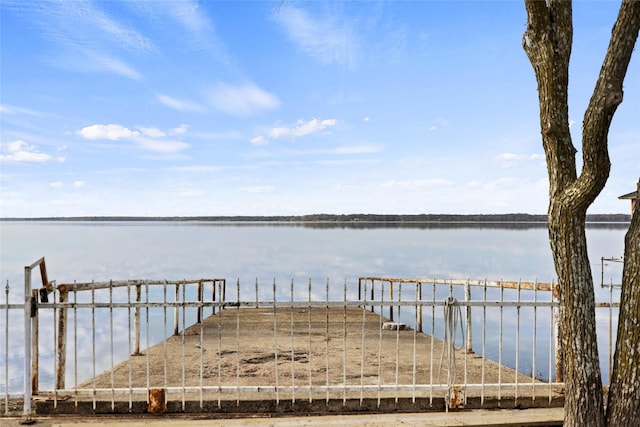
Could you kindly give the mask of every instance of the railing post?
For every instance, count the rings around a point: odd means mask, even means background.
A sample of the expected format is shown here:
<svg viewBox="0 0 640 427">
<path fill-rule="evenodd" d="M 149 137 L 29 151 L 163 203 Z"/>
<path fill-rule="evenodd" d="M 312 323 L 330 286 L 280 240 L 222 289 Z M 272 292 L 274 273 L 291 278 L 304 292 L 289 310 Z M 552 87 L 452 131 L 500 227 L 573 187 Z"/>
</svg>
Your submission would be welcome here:
<svg viewBox="0 0 640 427">
<path fill-rule="evenodd" d="M 66 338 L 67 324 L 66 320 L 67 316 L 67 307 L 62 307 L 58 312 L 58 324 L 57 347 L 56 358 L 57 356 L 56 373 L 56 389 L 65 389 L 66 362 Z M 65 303 L 68 301 L 68 291 L 65 285 L 58 288 L 59 296 L 59 303 Z"/>
<path fill-rule="evenodd" d="M 25 278 L 24 287 L 24 296 L 25 300 L 24 311 L 24 378 L 24 392 L 23 415 L 23 420 L 27 421 L 31 419 L 31 348 L 32 343 L 31 328 L 31 266 L 25 266 L 24 271 Z"/>
<path fill-rule="evenodd" d="M 39 343 L 39 321 L 37 307 L 39 294 L 38 290 L 31 290 L 31 323 L 32 329 L 31 352 L 31 395 L 38 395 L 39 389 L 39 353 L 38 349 Z"/>
<path fill-rule="evenodd" d="M 135 300 L 136 304 L 134 311 L 134 344 L 133 355 L 140 355 L 140 314 L 141 310 L 139 304 L 141 300 L 141 285 L 136 284 Z"/>
</svg>

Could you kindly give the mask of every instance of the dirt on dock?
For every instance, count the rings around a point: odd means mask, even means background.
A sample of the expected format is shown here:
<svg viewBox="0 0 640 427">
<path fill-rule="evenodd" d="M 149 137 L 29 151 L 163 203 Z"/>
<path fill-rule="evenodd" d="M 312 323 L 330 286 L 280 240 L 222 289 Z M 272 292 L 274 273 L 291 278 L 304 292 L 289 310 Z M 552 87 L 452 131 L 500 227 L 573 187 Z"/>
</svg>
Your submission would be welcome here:
<svg viewBox="0 0 640 427">
<path fill-rule="evenodd" d="M 82 384 L 78 388 L 125 388 L 218 387 L 218 399 L 239 399 L 239 391 L 235 394 L 232 389 L 251 386 L 265 388 L 254 394 L 256 399 L 264 399 L 275 385 L 288 392 L 277 392 L 277 399 L 346 397 L 350 386 L 433 384 L 447 385 L 447 348 L 442 341 L 410 328 L 384 329 L 388 320 L 361 307 L 319 308 L 267 308 L 229 308 L 209 317 L 178 335 L 169 338 Z M 539 381 L 472 353 L 456 350 L 450 374 L 456 384 L 505 383 L 518 382 L 523 390 Z M 312 391 L 317 386 L 336 386 L 322 392 Z M 363 393 L 362 397 L 380 397 L 380 393 Z M 242 399 L 251 399 L 251 393 L 242 392 Z M 361 394 L 351 391 L 349 395 L 354 399 Z M 416 395 L 410 392 L 395 395 Z M 504 396 L 511 395 L 505 387 Z M 427 392 L 431 397 L 437 393 Z"/>
</svg>

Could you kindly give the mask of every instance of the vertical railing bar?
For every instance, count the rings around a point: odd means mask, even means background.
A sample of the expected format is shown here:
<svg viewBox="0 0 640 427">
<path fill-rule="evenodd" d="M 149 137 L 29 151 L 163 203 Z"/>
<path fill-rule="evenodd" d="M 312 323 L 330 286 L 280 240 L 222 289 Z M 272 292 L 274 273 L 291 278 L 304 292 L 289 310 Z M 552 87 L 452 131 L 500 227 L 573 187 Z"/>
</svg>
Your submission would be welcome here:
<svg viewBox="0 0 640 427">
<path fill-rule="evenodd" d="M 204 356 L 204 315 L 200 323 L 199 350 L 200 350 L 199 383 L 199 398 L 200 410 L 202 411 L 204 407 L 203 402 L 203 392 Z M 204 292 L 204 284 L 202 284 L 202 298 L 200 301 L 200 311 L 204 314 L 204 310 L 203 306 Z"/>
<path fill-rule="evenodd" d="M 416 282 L 415 295 L 415 299 L 417 303 L 415 308 L 416 310 L 416 326 L 413 330 L 413 338 L 412 373 L 412 384 L 413 388 L 412 393 L 412 403 L 416 403 L 416 389 L 417 361 L 417 336 L 418 326 L 417 322 L 418 316 L 418 308 L 422 306 L 419 304 L 419 292 L 418 290 L 421 285 L 421 282 Z"/>
<path fill-rule="evenodd" d="M 96 408 L 96 341 L 95 332 L 96 327 L 95 320 L 95 283 L 96 282 L 92 281 L 91 292 L 91 299 L 92 327 L 92 389 L 92 405 L 94 412 Z"/>
<path fill-rule="evenodd" d="M 110 361 L 111 367 L 110 371 L 111 393 L 111 407 L 112 413 L 115 409 L 115 390 L 114 356 L 113 333 L 113 283 L 110 279 L 109 294 L 109 317 L 110 339 Z"/>
<path fill-rule="evenodd" d="M 128 318 L 128 354 L 130 355 L 127 359 L 128 377 L 129 391 L 129 395 L 128 397 L 129 401 L 129 409 L 131 412 L 132 406 L 132 387 L 132 370 L 131 361 L 132 347 L 131 338 L 132 340 L 131 329 L 131 284 L 129 281 L 127 284 L 127 300 L 128 304 L 127 308 Z"/>
<path fill-rule="evenodd" d="M 464 374 L 463 376 L 464 388 L 465 391 L 468 383 L 468 360 L 469 356 L 472 351 L 471 334 L 471 306 L 467 305 L 465 313 L 466 317 L 467 331 L 466 338 L 465 340 L 464 333 L 464 329 L 463 327 L 461 339 L 465 341 L 463 345 L 464 349 L 463 355 L 464 359 Z M 465 299 L 467 303 L 470 301 L 471 297 L 469 282 L 468 278 L 465 285 Z M 467 405 L 467 393 L 465 392 L 463 396 L 464 405 Z M 460 319 L 461 324 L 463 319 Z"/>
<path fill-rule="evenodd" d="M 379 326 L 378 357 L 378 367 L 377 402 L 377 407 L 379 408 L 381 404 L 381 396 L 382 374 L 382 334 L 384 302 L 384 281 L 380 281 L 380 287 L 381 285 L 380 294 L 381 295 L 380 302 L 380 307 Z"/>
<path fill-rule="evenodd" d="M 482 382 L 481 391 L 481 407 L 485 406 L 484 405 L 485 397 L 485 384 L 486 362 L 486 329 L 487 323 L 486 324 L 487 317 L 486 313 L 487 307 L 487 279 L 485 279 L 483 289 L 483 315 L 482 338 L 482 371 L 481 375 L 482 377 L 481 384 Z"/>
<path fill-rule="evenodd" d="M 7 279 L 5 290 L 5 302 L 6 306 L 5 313 L 5 414 L 9 414 L 9 375 L 8 366 L 9 344 L 8 345 L 9 339 L 9 282 Z"/>
<path fill-rule="evenodd" d="M 145 348 L 146 370 L 147 399 L 147 403 L 149 403 L 149 394 L 148 392 L 150 388 L 150 330 L 150 316 L 149 309 L 150 311 L 149 298 L 149 287 L 148 283 L 145 287 L 145 341 L 146 343 Z"/>
<path fill-rule="evenodd" d="M 291 281 L 290 298 L 291 301 L 290 316 L 291 346 L 291 376 L 292 398 L 292 403 L 296 404 L 295 403 L 295 351 L 294 328 L 294 317 L 295 313 L 293 305 L 294 299 L 294 282 L 293 277 Z"/>
<path fill-rule="evenodd" d="M 218 301 L 216 299 L 216 287 L 218 283 L 218 280 L 213 280 L 212 283 L 212 301 L 214 302 Z M 212 307 L 212 315 L 215 315 L 216 313 L 216 307 L 214 304 Z"/>
<path fill-rule="evenodd" d="M 240 362 L 241 358 L 240 351 L 240 305 L 241 304 L 237 304 L 236 315 L 236 375 L 236 405 L 239 406 L 240 404 Z M 236 301 L 239 303 L 240 299 L 240 283 L 238 277 L 236 285 Z M 258 280 L 256 277 L 256 285 Z"/>
<path fill-rule="evenodd" d="M 140 340 L 141 328 L 140 324 L 141 308 L 139 305 L 136 305 L 134 312 L 134 355 L 140 355 Z M 137 284 L 136 287 L 136 298 L 135 302 L 140 304 L 141 300 L 141 285 Z"/>
<path fill-rule="evenodd" d="M 372 302 L 371 309 L 372 314 L 374 311 L 374 307 L 373 302 L 375 298 L 374 289 L 374 284 L 375 282 L 373 278 L 371 280 L 371 296 L 370 298 Z M 380 316 L 382 316 L 382 312 L 381 311 Z"/>
<path fill-rule="evenodd" d="M 181 345 L 181 386 L 182 384 L 181 400 L 182 410 L 184 411 L 186 407 L 186 381 L 185 350 L 186 342 L 185 344 L 186 334 L 186 289 L 187 285 L 186 283 L 182 285 L 182 316 Z"/>
<path fill-rule="evenodd" d="M 613 285 L 612 278 L 610 278 L 609 287 L 609 355 L 608 359 L 609 363 L 609 384 L 611 384 L 612 373 L 613 359 L 613 344 L 612 340 L 613 330 L 613 323 L 612 319 L 613 313 L 613 296 L 612 298 L 613 290 Z"/>
<path fill-rule="evenodd" d="M 31 267 L 25 265 L 24 270 L 25 281 L 24 282 L 24 335 L 25 339 L 24 346 L 24 392 L 23 415 L 23 421 L 27 422 L 31 421 L 31 400 L 32 396 L 31 381 L 32 374 L 31 369 L 31 357 L 32 359 L 31 349 L 32 342 L 31 325 Z"/>
<path fill-rule="evenodd" d="M 221 372 L 222 344 L 221 323 L 222 311 L 223 310 L 219 309 L 217 315 L 217 324 L 218 340 L 217 363 L 217 384 L 218 382 L 217 397 L 218 409 L 222 408 L 221 407 Z M 220 288 L 219 290 L 219 296 L 220 294 Z M 220 286 L 222 284 L 217 284 Z"/>
<path fill-rule="evenodd" d="M 398 312 L 396 328 L 396 339 L 395 376 L 395 388 L 396 388 L 394 401 L 397 406 L 398 400 L 399 372 L 399 368 L 400 362 L 399 358 L 400 353 L 399 349 L 400 345 L 399 336 L 400 338 L 400 325 L 401 319 L 400 310 L 401 306 L 400 304 L 401 300 L 402 286 L 402 282 L 399 282 L 398 287 Z"/>
<path fill-rule="evenodd" d="M 347 303 L 347 282 L 345 277 L 344 281 L 343 296 L 344 305 L 343 306 L 343 406 L 347 405 L 346 404 L 346 392 L 347 364 Z"/>
<path fill-rule="evenodd" d="M 167 323 L 167 281 L 165 280 L 163 284 L 163 338 L 163 386 L 166 390 L 167 384 Z"/>
<path fill-rule="evenodd" d="M 421 303 L 417 307 L 417 312 L 416 321 L 417 331 L 421 333 L 423 332 L 423 315 L 422 310 L 423 312 L 423 307 Z M 416 287 L 417 285 L 417 292 L 416 299 L 420 302 L 422 301 L 422 282 L 417 282 Z"/>
<path fill-rule="evenodd" d="M 325 371 L 326 394 L 325 396 L 327 405 L 329 401 L 329 383 L 330 385 L 329 376 L 329 320 L 329 304 L 328 306 L 329 298 L 329 280 L 327 277 L 325 287 L 326 301 L 327 303 L 325 313 L 325 334 L 326 332 L 325 341 Z"/>
<path fill-rule="evenodd" d="M 277 319 L 276 296 L 276 280 L 274 277 L 273 282 L 273 315 L 274 323 L 273 321 L 274 337 L 274 362 L 275 378 L 276 404 L 279 405 L 279 381 L 278 358 L 278 350 L 277 327 Z"/>
<path fill-rule="evenodd" d="M 201 304 L 201 303 L 203 299 L 203 286 L 202 281 L 198 281 L 197 284 L 197 299 L 198 303 L 196 317 L 197 318 L 196 322 L 198 323 L 202 322 L 203 318 L 203 308 Z"/>
<path fill-rule="evenodd" d="M 312 373 L 312 310 L 311 305 L 308 310 L 308 349 L 309 347 L 308 356 L 308 369 L 309 391 L 309 403 L 313 402 L 312 401 L 312 390 L 313 386 Z M 312 300 L 312 283 L 311 278 L 309 278 L 308 285 L 308 300 L 310 304 Z"/>
<path fill-rule="evenodd" d="M 393 281 L 389 281 L 389 301 L 392 302 L 393 300 Z M 394 322 L 394 308 L 392 304 L 390 304 L 389 307 L 389 317 L 390 321 Z"/>
<path fill-rule="evenodd" d="M 52 294 L 52 301 L 54 302 L 54 306 L 52 312 L 53 343 L 53 347 L 55 352 L 53 360 L 53 370 L 55 377 L 53 387 L 53 406 L 55 410 L 57 408 L 57 404 L 58 374 L 58 358 L 61 354 L 58 345 L 58 328 L 56 328 L 56 322 L 57 316 L 59 312 L 55 305 L 56 302 L 60 302 L 60 300 L 56 301 L 56 295 L 55 290 Z"/>
<path fill-rule="evenodd" d="M 176 303 L 174 307 L 174 312 L 173 325 L 174 323 L 173 334 L 175 336 L 177 336 L 179 332 L 179 321 L 180 315 L 179 306 L 178 301 L 179 303 L 180 289 L 180 284 L 176 283 L 175 286 L 175 295 L 174 302 Z M 182 285 L 185 286 L 187 285 Z"/>
<path fill-rule="evenodd" d="M 31 320 L 32 336 L 32 343 L 31 341 L 32 348 L 31 352 L 32 364 L 31 373 L 32 377 L 31 388 L 31 395 L 39 395 L 39 319 L 40 315 L 37 304 L 38 304 L 39 291 L 35 290 L 31 290 L 31 294 L 34 304 Z"/>
<path fill-rule="evenodd" d="M 536 360 L 537 334 L 537 312 L 538 292 L 537 277 L 534 282 L 534 302 L 533 315 L 534 319 L 533 324 L 534 324 L 532 346 L 532 401 L 536 402 L 535 401 L 536 396 L 535 393 L 536 364 Z"/>
<path fill-rule="evenodd" d="M 519 354 L 520 332 L 520 324 L 521 306 L 517 305 L 516 309 L 517 313 L 516 326 L 516 349 L 515 372 L 515 399 L 516 404 L 519 396 L 519 388 L 518 390 L 519 382 L 518 380 L 519 376 Z M 517 302 L 520 303 L 521 301 L 521 279 L 519 279 L 517 287 Z"/>
<path fill-rule="evenodd" d="M 469 305 L 467 305 L 466 310 L 466 320 L 467 332 L 466 340 L 467 342 L 466 347 L 466 352 L 469 353 L 473 352 L 472 321 L 472 307 Z M 465 285 L 465 299 L 468 303 L 471 299 L 471 289 L 469 279 L 467 279 Z"/>
<path fill-rule="evenodd" d="M 364 375 L 364 353 L 366 334 L 366 316 L 367 312 L 366 308 L 367 298 L 367 285 L 365 279 L 364 283 L 362 296 L 363 295 L 362 317 L 361 338 L 361 345 L 360 376 L 360 382 L 361 386 L 360 391 L 360 407 L 363 403 Z"/>
<path fill-rule="evenodd" d="M 434 356 L 434 348 L 435 326 L 435 308 L 436 286 L 436 282 L 434 277 L 432 285 L 432 293 L 431 316 L 430 347 L 430 385 L 433 386 L 433 378 Z M 431 406 L 433 403 L 433 387 L 430 387 L 429 396 L 429 402 Z M 443 349 L 444 352 L 444 346 Z"/>
<path fill-rule="evenodd" d="M 498 366 L 498 400 L 501 400 L 501 387 L 502 383 L 501 379 L 502 373 L 502 358 L 503 350 L 502 346 L 503 342 L 503 307 L 502 303 L 504 300 L 504 290 L 503 281 L 501 278 L 500 282 L 500 311 L 499 309 L 500 314 L 499 319 L 500 319 L 499 328 L 499 352 L 498 359 L 499 357 Z"/>
<path fill-rule="evenodd" d="M 77 407 L 78 405 L 78 396 L 77 392 L 78 378 L 78 369 L 77 362 L 78 358 L 77 349 L 77 305 L 77 291 L 74 286 L 73 294 L 74 296 L 74 308 L 73 306 L 74 314 L 74 406 Z M 74 282 L 75 285 L 75 279 Z"/>
</svg>

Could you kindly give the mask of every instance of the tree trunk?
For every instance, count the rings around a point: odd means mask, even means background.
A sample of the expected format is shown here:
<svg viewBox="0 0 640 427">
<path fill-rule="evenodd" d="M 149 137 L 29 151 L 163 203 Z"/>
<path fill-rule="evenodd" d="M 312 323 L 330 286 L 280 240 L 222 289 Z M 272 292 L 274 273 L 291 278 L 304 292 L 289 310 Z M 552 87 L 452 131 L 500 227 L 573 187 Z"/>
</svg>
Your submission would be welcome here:
<svg viewBox="0 0 640 427">
<path fill-rule="evenodd" d="M 613 372 L 609 394 L 606 417 L 607 425 L 624 426 L 640 426 L 640 259 L 640 204 L 636 203 L 630 227 L 625 238 L 625 248 L 620 312 Z M 637 188 L 640 193 L 640 180 Z"/>
<path fill-rule="evenodd" d="M 559 284 L 561 311 L 561 344 L 564 357 L 565 399 L 565 426 L 604 426 L 605 420 L 601 378 L 597 345 L 593 278 L 588 257 L 585 230 L 586 211 L 603 188 L 608 178 L 610 167 L 607 138 L 612 118 L 623 97 L 622 85 L 636 40 L 640 23 L 640 1 L 623 0 L 602 68 L 583 121 L 582 145 L 583 163 L 581 174 L 577 175 L 574 148 L 569 130 L 568 105 L 569 62 L 573 35 L 571 2 L 562 0 L 525 0 L 527 15 L 527 28 L 523 36 L 523 46 L 534 69 L 538 87 L 541 132 L 548 170 L 550 199 L 548 215 L 550 243 Z"/>
</svg>

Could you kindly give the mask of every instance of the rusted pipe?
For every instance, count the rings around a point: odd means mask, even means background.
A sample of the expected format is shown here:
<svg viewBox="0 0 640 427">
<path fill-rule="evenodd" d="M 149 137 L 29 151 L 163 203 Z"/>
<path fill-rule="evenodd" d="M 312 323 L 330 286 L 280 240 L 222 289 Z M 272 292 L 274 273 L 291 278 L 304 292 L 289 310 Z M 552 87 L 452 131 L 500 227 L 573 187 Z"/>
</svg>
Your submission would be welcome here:
<svg viewBox="0 0 640 427">
<path fill-rule="evenodd" d="M 58 313 L 58 324 L 57 345 L 56 356 L 57 360 L 56 365 L 56 382 L 55 389 L 65 389 L 66 361 L 66 356 L 67 318 L 67 307 L 62 307 Z M 59 303 L 65 303 L 68 301 L 68 291 L 65 286 L 58 287 L 59 297 Z"/>
</svg>

